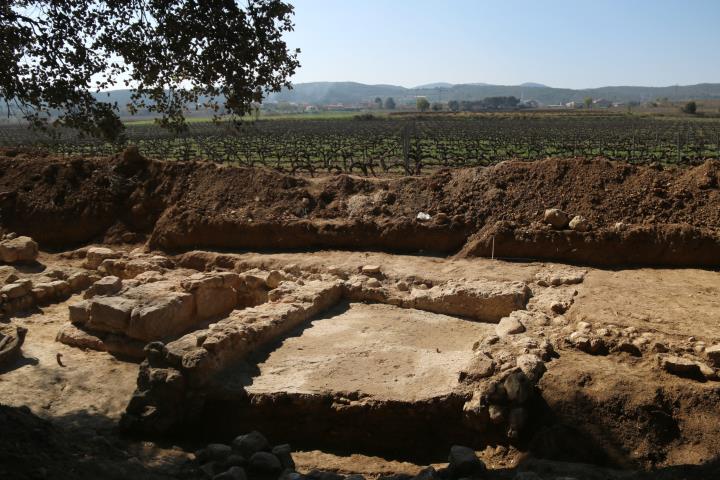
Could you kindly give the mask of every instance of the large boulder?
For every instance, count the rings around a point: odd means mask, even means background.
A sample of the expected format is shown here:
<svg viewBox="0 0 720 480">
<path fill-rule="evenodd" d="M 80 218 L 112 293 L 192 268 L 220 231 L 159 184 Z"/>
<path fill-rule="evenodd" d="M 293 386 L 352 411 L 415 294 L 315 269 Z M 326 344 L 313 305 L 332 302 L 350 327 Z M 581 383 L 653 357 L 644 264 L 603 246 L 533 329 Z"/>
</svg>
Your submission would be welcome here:
<svg viewBox="0 0 720 480">
<path fill-rule="evenodd" d="M 0 261 L 7 263 L 26 263 L 36 261 L 39 251 L 38 245 L 32 238 L 24 236 L 20 236 L 15 238 L 7 239 L 0 241 Z"/>
<path fill-rule="evenodd" d="M 544 213 L 543 220 L 547 224 L 551 225 L 555 229 L 564 229 L 568 226 L 570 219 L 568 214 L 561 210 L 556 208 L 552 208 L 550 209 L 546 209 Z"/>
</svg>

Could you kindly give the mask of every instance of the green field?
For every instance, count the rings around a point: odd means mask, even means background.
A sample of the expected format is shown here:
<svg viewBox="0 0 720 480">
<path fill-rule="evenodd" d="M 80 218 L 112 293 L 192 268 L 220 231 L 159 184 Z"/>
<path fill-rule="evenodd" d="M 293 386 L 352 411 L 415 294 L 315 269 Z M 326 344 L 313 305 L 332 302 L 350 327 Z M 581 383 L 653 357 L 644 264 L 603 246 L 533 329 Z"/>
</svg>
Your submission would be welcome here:
<svg viewBox="0 0 720 480">
<path fill-rule="evenodd" d="M 215 123 L 199 118 L 190 118 L 188 130 L 180 135 L 161 129 L 151 120 L 127 122 L 125 142 L 118 144 L 110 144 L 66 132 L 58 139 L 18 126 L 0 126 L 0 146 L 33 145 L 56 153 L 103 155 L 115 153 L 129 144 L 137 144 L 142 153 L 152 158 L 167 160 L 189 160 L 198 159 L 249 166 L 265 166 L 288 172 L 350 172 L 372 174 L 395 172 L 415 174 L 444 167 L 485 166 L 509 159 L 534 160 L 550 157 L 600 157 L 634 163 L 697 164 L 711 158 L 720 158 L 720 119 L 707 117 L 635 115 L 612 112 L 535 111 L 512 113 L 450 114 L 381 114 L 359 119 L 357 112 L 336 112 L 262 117 L 257 121 Z"/>
</svg>

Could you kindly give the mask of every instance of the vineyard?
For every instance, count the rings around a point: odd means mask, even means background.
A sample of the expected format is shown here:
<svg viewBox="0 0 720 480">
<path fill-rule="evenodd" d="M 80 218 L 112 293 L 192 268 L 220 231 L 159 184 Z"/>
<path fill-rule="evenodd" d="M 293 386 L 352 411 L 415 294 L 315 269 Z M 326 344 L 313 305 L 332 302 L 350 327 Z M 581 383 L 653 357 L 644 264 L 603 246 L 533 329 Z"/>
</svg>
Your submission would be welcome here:
<svg viewBox="0 0 720 480">
<path fill-rule="evenodd" d="M 669 119 L 618 115 L 530 115 L 507 114 L 464 118 L 438 117 L 333 119 L 329 120 L 264 120 L 244 123 L 238 127 L 230 123 L 191 123 L 187 132 L 177 135 L 153 125 L 128 125 L 125 143 L 138 144 L 142 153 L 151 158 L 185 160 L 200 159 L 246 166 L 265 166 L 291 173 L 350 173 L 377 174 L 384 173 L 417 174 L 444 167 L 485 166 L 509 159 L 535 160 L 548 157 L 595 156 L 641 164 L 657 162 L 668 164 L 695 165 L 709 158 L 720 158 L 720 120 Z M 67 133 L 57 138 L 16 125 L 0 126 L 0 146 L 32 145 L 60 154 L 80 154 L 99 155 L 112 154 L 123 148 L 126 144 L 109 144 Z"/>
</svg>

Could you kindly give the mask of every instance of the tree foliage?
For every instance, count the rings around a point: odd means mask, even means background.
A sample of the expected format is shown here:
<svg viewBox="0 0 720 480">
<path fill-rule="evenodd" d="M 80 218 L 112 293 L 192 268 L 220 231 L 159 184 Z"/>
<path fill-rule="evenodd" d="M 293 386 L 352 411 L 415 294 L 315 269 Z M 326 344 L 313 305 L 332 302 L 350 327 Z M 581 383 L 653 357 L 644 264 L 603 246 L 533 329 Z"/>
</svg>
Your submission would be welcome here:
<svg viewBox="0 0 720 480">
<path fill-rule="evenodd" d="M 396 107 L 396 103 L 393 97 L 387 97 L 384 104 L 385 109 L 392 110 L 394 110 Z"/>
<path fill-rule="evenodd" d="M 425 112 L 430 108 L 430 104 L 426 97 L 417 97 L 416 102 L 416 108 L 421 112 Z"/>
<path fill-rule="evenodd" d="M 456 112 L 460 110 L 460 105 L 458 101 L 456 100 L 450 100 L 448 103 L 448 107 L 452 112 Z"/>
<path fill-rule="evenodd" d="M 696 114 L 697 110 L 697 105 L 695 101 L 691 101 L 687 103 L 686 104 L 686 105 L 682 107 L 682 111 L 685 113 L 690 114 Z"/>
<path fill-rule="evenodd" d="M 61 125 L 77 128 L 92 135 L 115 139 L 122 130 L 117 104 L 102 101 L 101 90 L 132 87 L 131 101 L 127 107 L 131 114 L 142 108 L 160 115 L 160 125 L 181 129 L 185 127 L 184 117 L 188 106 L 210 108 L 216 117 L 224 115 L 241 116 L 252 111 L 254 103 L 261 101 L 265 94 L 289 85 L 289 79 L 298 67 L 297 50 L 290 51 L 281 35 L 292 30 L 293 6 L 280 0 L 248 0 L 243 8 L 231 0 L 5 0 L 0 7 L 0 96 L 5 102 L 8 114 L 20 114 L 36 126 Z"/>
</svg>

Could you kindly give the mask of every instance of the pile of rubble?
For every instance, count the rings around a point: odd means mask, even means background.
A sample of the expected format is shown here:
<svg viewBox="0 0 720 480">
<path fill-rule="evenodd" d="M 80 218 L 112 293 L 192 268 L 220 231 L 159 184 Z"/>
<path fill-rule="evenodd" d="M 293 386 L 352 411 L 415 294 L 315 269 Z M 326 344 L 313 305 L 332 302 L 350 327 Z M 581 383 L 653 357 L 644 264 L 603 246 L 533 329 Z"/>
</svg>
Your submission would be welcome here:
<svg viewBox="0 0 720 480">
<path fill-rule="evenodd" d="M 636 357 L 640 357 L 646 354 L 655 355 L 656 360 L 661 368 L 669 373 L 680 376 L 705 380 L 720 381 L 720 344 L 709 345 L 692 337 L 675 342 L 669 342 L 664 339 L 658 339 L 657 334 L 649 331 L 643 332 L 634 327 L 623 328 L 610 324 L 596 329 L 588 322 L 580 321 L 563 340 L 566 345 L 592 355 L 607 355 L 615 352 L 628 354 Z"/>
<path fill-rule="evenodd" d="M 304 474 L 298 473 L 292 455 L 292 447 L 288 444 L 272 446 L 260 432 L 254 431 L 247 434 L 238 436 L 229 444 L 213 443 L 196 452 L 193 468 L 197 469 L 205 478 L 215 480 L 246 480 L 250 479 L 277 480 L 364 480 L 364 476 L 355 474 L 346 476 L 330 471 L 313 470 Z M 486 466 L 471 448 L 455 445 L 450 448 L 447 466 L 436 470 L 434 467 L 427 467 L 414 476 L 402 476 L 380 477 L 380 479 L 401 478 L 409 480 L 454 480 L 464 478 L 481 478 L 487 471 Z"/>
<path fill-rule="evenodd" d="M 47 270 L 37 274 L 23 274 L 9 266 L 0 266 L 0 314 L 8 317 L 23 311 L 28 311 L 39 305 L 45 305 L 65 300 L 75 293 L 84 291 L 98 276 L 82 271 Z"/>
</svg>

